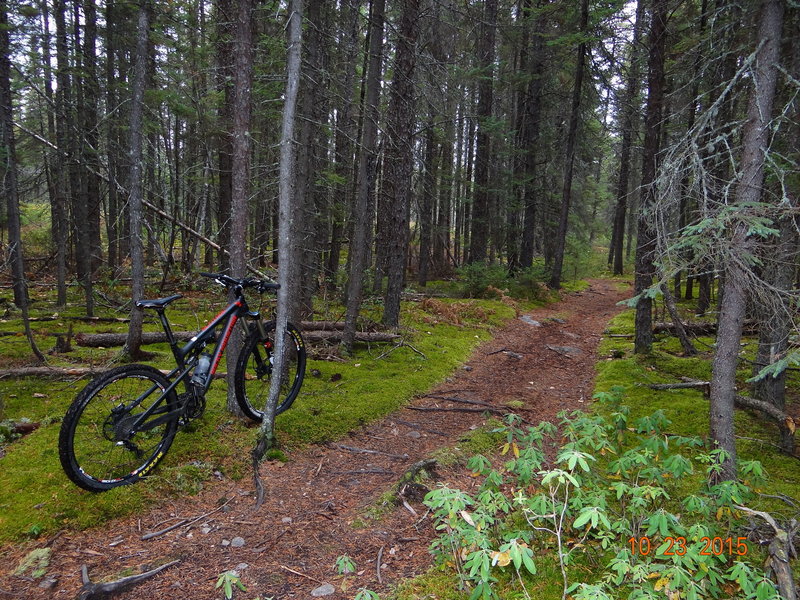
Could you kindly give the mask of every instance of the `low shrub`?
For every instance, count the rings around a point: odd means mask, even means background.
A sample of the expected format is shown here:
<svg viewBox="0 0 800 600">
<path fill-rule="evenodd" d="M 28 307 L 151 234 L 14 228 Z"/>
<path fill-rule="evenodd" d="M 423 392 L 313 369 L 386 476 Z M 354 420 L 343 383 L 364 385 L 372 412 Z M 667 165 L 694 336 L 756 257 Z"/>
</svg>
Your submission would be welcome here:
<svg viewBox="0 0 800 600">
<path fill-rule="evenodd" d="M 527 598 L 540 564 L 555 554 L 564 598 L 589 599 L 677 597 L 693 600 L 724 597 L 764 600 L 779 597 L 775 586 L 751 557 L 755 551 L 742 532 L 739 506 L 751 500 L 765 476 L 759 462 L 741 462 L 745 482 L 708 483 L 720 465 L 721 451 L 706 449 L 701 439 L 668 434 L 670 423 L 660 411 L 634 421 L 621 401 L 619 389 L 598 397 L 611 407 L 606 417 L 578 412 L 562 416 L 559 429 L 548 423 L 522 429 L 514 414 L 496 431 L 506 437 L 500 452 L 506 462 L 496 465 L 484 455 L 473 456 L 467 467 L 484 480 L 476 495 L 443 486 L 427 494 L 425 504 L 433 511 L 440 534 L 430 548 L 440 565 L 453 565 L 472 600 L 489 600 L 515 593 L 511 588 L 519 588 Z M 554 455 L 549 447 L 557 432 L 562 442 Z M 575 569 L 579 563 L 590 568 Z"/>
</svg>

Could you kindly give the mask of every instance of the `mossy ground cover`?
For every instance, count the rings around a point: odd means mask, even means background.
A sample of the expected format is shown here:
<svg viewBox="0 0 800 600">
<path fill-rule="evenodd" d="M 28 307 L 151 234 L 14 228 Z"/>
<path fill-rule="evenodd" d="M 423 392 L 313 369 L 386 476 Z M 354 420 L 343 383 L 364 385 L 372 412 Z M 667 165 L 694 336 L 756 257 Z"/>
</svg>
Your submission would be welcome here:
<svg viewBox="0 0 800 600">
<path fill-rule="evenodd" d="M 682 357 L 678 343 L 673 337 L 657 336 L 652 354 L 645 356 L 633 356 L 632 340 L 628 338 L 605 338 L 599 351 L 602 358 L 597 367 L 596 392 L 608 392 L 615 386 L 624 387 L 624 403 L 630 407 L 633 418 L 639 418 L 660 408 L 672 423 L 676 434 L 707 438 L 709 429 L 709 402 L 700 389 L 654 390 L 647 384 L 680 382 L 682 377 L 703 381 L 710 380 L 713 338 L 702 337 L 694 341 L 701 352 L 697 357 Z M 735 418 L 738 456 L 743 460 L 760 460 L 768 473 L 770 492 L 796 497 L 800 494 L 800 472 L 796 467 L 796 460 L 780 452 L 774 445 L 778 439 L 777 429 L 769 422 L 749 412 L 736 409 Z M 626 311 L 611 321 L 608 331 L 616 333 L 633 333 L 633 311 Z M 753 374 L 744 360 L 738 372 L 738 389 L 747 390 L 747 380 Z M 746 340 L 742 358 L 752 358 L 754 351 L 753 340 Z M 789 386 L 795 389 L 800 387 L 797 374 L 790 376 Z M 786 508 L 767 501 L 764 507 L 776 510 Z M 614 360 L 611 355 L 623 356 Z"/>
<path fill-rule="evenodd" d="M 165 459 L 146 482 L 95 495 L 81 490 L 68 481 L 59 464 L 57 442 L 60 419 L 86 380 L 66 381 L 30 378 L 0 380 L 0 392 L 5 400 L 4 418 L 18 420 L 25 418 L 42 424 L 35 432 L 4 447 L 5 455 L 0 460 L 0 544 L 29 536 L 44 536 L 64 528 L 83 528 L 98 525 L 112 518 L 129 514 L 169 496 L 196 493 L 216 471 L 235 479 L 249 476 L 249 454 L 257 429 L 225 412 L 226 381 L 216 380 L 207 396 L 207 413 L 178 434 Z M 441 299 L 444 306 L 453 305 L 444 312 L 415 302 L 404 303 L 401 330 L 406 346 L 395 347 L 385 344 L 357 345 L 354 353 L 344 363 L 310 359 L 303 390 L 290 411 L 278 418 L 276 431 L 282 447 L 291 456 L 292 449 L 334 439 L 385 415 L 445 378 L 465 359 L 477 343 L 490 337 L 491 329 L 514 317 L 515 309 L 497 301 Z M 187 297 L 171 305 L 168 314 L 174 330 L 197 330 L 224 305 L 221 292 L 188 292 Z M 58 319 L 35 322 L 36 339 L 46 351 L 54 338 L 48 333 L 67 330 L 71 322 L 74 332 L 125 332 L 126 323 L 90 323 Z M 120 349 L 92 349 L 75 347 L 73 352 L 49 357 L 53 366 L 72 366 L 90 363 L 101 369 L 110 365 Z M 79 289 L 70 288 L 69 309 L 56 311 L 52 303 L 52 294 L 43 289 L 33 292 L 32 316 L 81 316 Z M 20 364 L 30 355 L 23 338 L 0 338 L 0 352 L 9 363 Z M 148 363 L 163 369 L 173 366 L 167 345 L 145 346 L 153 355 Z M 5 316 L 4 328 L 21 330 L 19 319 L 13 312 Z M 364 319 L 379 319 L 380 304 L 366 306 Z M 97 315 L 123 317 L 125 312 L 98 307 Z M 343 309 L 333 306 L 317 318 L 335 318 Z M 148 332 L 161 330 L 151 317 L 145 327 Z M 108 295 L 123 296 L 124 290 L 108 287 Z M 148 291 L 155 298 L 159 290 Z"/>
</svg>

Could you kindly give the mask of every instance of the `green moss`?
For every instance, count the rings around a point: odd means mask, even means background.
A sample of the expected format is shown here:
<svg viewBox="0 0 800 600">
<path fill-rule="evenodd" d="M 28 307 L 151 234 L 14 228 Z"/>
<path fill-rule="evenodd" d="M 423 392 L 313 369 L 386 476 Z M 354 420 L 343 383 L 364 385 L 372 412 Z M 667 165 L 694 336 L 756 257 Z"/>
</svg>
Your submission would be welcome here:
<svg viewBox="0 0 800 600">
<path fill-rule="evenodd" d="M 26 577 L 39 578 L 44 576 L 49 565 L 52 553 L 52 548 L 37 548 L 27 554 L 20 563 L 13 574 L 18 577 Z"/>
<path fill-rule="evenodd" d="M 700 390 L 692 389 L 669 390 L 653 390 L 646 386 L 652 383 L 674 383 L 685 377 L 707 382 L 711 375 L 711 357 L 708 353 L 688 359 L 674 354 L 677 350 L 673 338 L 657 338 L 652 354 L 646 357 L 633 357 L 615 360 L 601 360 L 597 365 L 596 392 L 608 392 L 615 386 L 625 387 L 624 402 L 631 410 L 631 418 L 636 419 L 660 409 L 673 424 L 674 434 L 707 438 L 709 430 L 709 402 Z M 775 425 L 746 411 L 736 410 L 734 417 L 735 430 L 739 436 L 736 443 L 739 461 L 759 460 L 769 475 L 767 490 L 771 493 L 796 497 L 800 488 L 800 475 L 793 460 L 782 453 L 773 445 L 778 436 Z M 607 329 L 616 333 L 633 333 L 633 311 L 626 311 L 613 320 Z M 781 513 L 786 509 L 778 503 L 761 500 L 756 504 Z M 700 349 L 708 349 L 711 344 L 711 338 L 701 338 L 695 342 Z M 742 386 L 750 373 L 746 365 L 739 374 Z M 596 405 L 597 410 L 603 411 L 602 406 Z M 600 347 L 607 348 L 605 340 Z"/>
<path fill-rule="evenodd" d="M 459 590 L 459 582 L 457 576 L 432 569 L 421 575 L 409 580 L 404 581 L 389 595 L 388 600 L 420 600 L 432 598 L 439 600 L 465 600 L 470 596 L 466 593 Z"/>
<path fill-rule="evenodd" d="M 503 441 L 503 434 L 493 431 L 503 425 L 498 419 L 489 419 L 484 426 L 478 428 L 468 433 L 461 438 L 458 448 L 469 457 L 478 454 L 487 454 L 495 451 Z"/>
<path fill-rule="evenodd" d="M 227 388 L 223 379 L 215 381 L 207 396 L 206 415 L 178 433 L 170 450 L 148 481 L 99 494 L 84 492 L 69 482 L 60 467 L 57 446 L 59 421 L 87 379 L 69 382 L 33 378 L 1 381 L 6 417 L 44 423 L 32 434 L 6 447 L 0 476 L 0 542 L 24 538 L 34 523 L 45 533 L 65 528 L 87 528 L 101 523 L 105 520 L 130 514 L 166 495 L 196 494 L 213 472 L 218 470 L 233 479 L 241 479 L 250 471 L 249 457 L 256 431 L 250 424 L 231 418 L 225 409 Z M 459 324 L 444 322 L 415 303 L 403 303 L 402 335 L 408 345 L 392 350 L 387 345 L 357 346 L 353 357 L 344 363 L 310 360 L 307 370 L 318 369 L 321 377 L 307 377 L 300 395 L 292 409 L 278 418 L 275 429 L 281 446 L 278 452 L 287 453 L 303 445 L 336 439 L 366 423 L 381 418 L 449 376 L 479 342 L 490 337 L 492 327 L 499 326 L 516 315 L 514 308 L 497 301 L 444 301 L 459 316 Z M 169 318 L 175 330 L 196 330 L 225 303 L 221 295 L 208 299 L 190 292 L 190 296 L 170 306 Z M 126 323 L 90 323 L 62 320 L 37 322 L 45 331 L 65 331 L 72 322 L 75 332 L 126 331 Z M 93 364 L 116 355 L 117 349 L 100 350 L 75 347 L 75 352 L 54 359 L 54 363 L 66 366 L 89 358 Z M 147 363 L 159 368 L 171 368 L 173 361 L 168 346 L 161 344 L 146 347 L 156 355 Z M 42 316 L 53 315 L 52 305 L 44 301 L 33 311 Z M 82 312 L 72 304 L 58 313 L 62 317 Z M 368 305 L 364 314 L 379 318 L 381 307 Z M 150 315 L 145 330 L 160 329 Z M 70 302 L 80 302 L 78 292 L 70 288 Z M 122 294 L 111 286 L 104 291 L 112 296 Z M 19 356 L 30 352 L 22 343 Z M 7 327 L 20 326 L 9 320 Z"/>
</svg>

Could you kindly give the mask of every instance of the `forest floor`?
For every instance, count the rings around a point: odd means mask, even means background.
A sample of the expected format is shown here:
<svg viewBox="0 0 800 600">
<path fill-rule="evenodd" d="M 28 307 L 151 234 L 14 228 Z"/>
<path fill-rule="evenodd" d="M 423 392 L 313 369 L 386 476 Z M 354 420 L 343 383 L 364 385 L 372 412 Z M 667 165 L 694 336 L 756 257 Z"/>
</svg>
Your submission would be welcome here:
<svg viewBox="0 0 800 600">
<path fill-rule="evenodd" d="M 622 309 L 616 303 L 630 294 L 618 281 L 592 280 L 588 290 L 564 295 L 560 302 L 519 316 L 474 351 L 467 363 L 446 381 L 397 412 L 353 432 L 336 443 L 291 453 L 288 462 L 265 462 L 260 473 L 267 492 L 265 504 L 256 511 L 251 477 L 210 481 L 198 495 L 168 500 L 156 508 L 85 531 L 62 531 L 51 538 L 0 550 L 0 598 L 75 598 L 81 585 L 81 568 L 84 564 L 92 581 L 116 580 L 175 560 L 180 562 L 117 597 L 143 600 L 172 598 L 219 599 L 224 595 L 214 587 L 221 572 L 236 570 L 248 591 L 235 593 L 234 598 L 308 599 L 322 592 L 326 583 L 332 600 L 352 599 L 360 587 L 384 594 L 395 584 L 426 571 L 433 561 L 427 549 L 436 533 L 420 497 L 407 496 L 407 503 L 416 514 L 401 504 L 381 505 L 382 499 L 410 466 L 440 450 L 463 445 L 465 435 L 487 423 L 479 401 L 493 405 L 496 415 L 511 411 L 507 403 L 530 424 L 555 419 L 560 411 L 587 408 L 592 401 L 596 349 L 609 319 Z M 31 549 L 47 545 L 53 552 L 45 581 L 16 577 L 8 573 Z M 430 487 L 443 483 L 469 490 L 479 486 L 461 461 L 436 467 Z M 336 560 L 347 554 L 356 565 L 356 572 L 342 577 L 336 570 Z M 186 518 L 184 525 L 145 541 L 142 535 L 163 529 Z"/>
</svg>

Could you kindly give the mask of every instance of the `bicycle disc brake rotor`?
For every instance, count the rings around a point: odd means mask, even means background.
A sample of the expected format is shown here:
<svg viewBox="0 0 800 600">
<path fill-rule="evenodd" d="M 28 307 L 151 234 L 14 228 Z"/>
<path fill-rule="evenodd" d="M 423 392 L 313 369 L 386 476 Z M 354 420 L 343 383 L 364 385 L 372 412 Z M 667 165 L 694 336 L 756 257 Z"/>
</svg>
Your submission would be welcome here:
<svg viewBox="0 0 800 600">
<path fill-rule="evenodd" d="M 138 456 L 141 455 L 141 450 L 130 440 L 132 427 L 137 417 L 126 410 L 124 406 L 121 405 L 112 409 L 111 413 L 105 421 L 103 425 L 103 433 L 104 437 L 118 446 L 122 446 L 133 452 Z"/>
<path fill-rule="evenodd" d="M 201 416 L 205 409 L 206 403 L 204 395 L 192 391 L 183 393 L 178 396 L 179 405 L 185 406 L 182 419 L 184 424 L 188 423 L 188 420 L 197 418 Z"/>
</svg>

